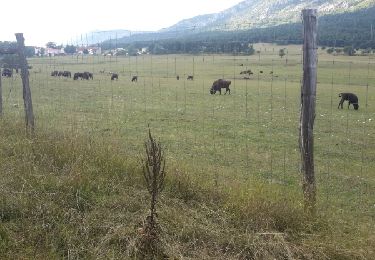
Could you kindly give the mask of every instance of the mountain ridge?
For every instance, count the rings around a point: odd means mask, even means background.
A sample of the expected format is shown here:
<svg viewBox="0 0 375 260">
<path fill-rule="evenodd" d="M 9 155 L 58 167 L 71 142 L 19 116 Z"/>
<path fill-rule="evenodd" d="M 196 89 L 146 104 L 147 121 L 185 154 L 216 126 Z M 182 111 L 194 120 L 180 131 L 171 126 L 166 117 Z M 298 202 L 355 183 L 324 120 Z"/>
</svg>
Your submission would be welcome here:
<svg viewBox="0 0 375 260">
<path fill-rule="evenodd" d="M 197 30 L 207 31 L 216 30 L 234 30 L 241 29 L 262 28 L 269 27 L 286 23 L 296 22 L 300 20 L 300 16 L 301 10 L 308 8 L 313 8 L 317 9 L 320 16 L 356 11 L 360 9 L 367 8 L 375 5 L 375 0 L 290 0 L 246 0 L 218 13 L 202 15 L 183 20 L 159 32 L 185 30 L 189 28 L 193 28 Z"/>
<path fill-rule="evenodd" d="M 216 31 L 225 31 L 244 30 L 258 28 L 266 28 L 291 23 L 297 23 L 301 21 L 301 10 L 307 8 L 317 8 L 319 17 L 323 17 L 336 14 L 355 12 L 362 9 L 367 9 L 375 6 L 375 0 L 245 0 L 235 5 L 218 13 L 204 14 L 182 20 L 172 26 L 153 32 L 145 32 L 124 30 L 93 31 L 88 33 L 89 36 L 83 43 L 94 44 L 111 40 L 113 42 L 115 39 L 120 40 L 125 38 L 144 39 L 148 39 L 149 36 L 159 38 L 160 34 L 164 38 L 173 38 L 173 35 L 178 35 L 195 32 Z M 167 32 L 169 36 L 165 36 Z"/>
</svg>

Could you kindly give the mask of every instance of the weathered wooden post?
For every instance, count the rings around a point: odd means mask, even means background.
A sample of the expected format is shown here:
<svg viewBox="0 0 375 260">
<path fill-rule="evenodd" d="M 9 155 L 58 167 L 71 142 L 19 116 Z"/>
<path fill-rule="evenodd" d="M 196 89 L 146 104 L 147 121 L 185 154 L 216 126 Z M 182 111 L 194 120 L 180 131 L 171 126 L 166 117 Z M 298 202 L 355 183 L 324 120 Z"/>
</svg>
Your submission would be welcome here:
<svg viewBox="0 0 375 260">
<path fill-rule="evenodd" d="M 15 34 L 17 41 L 17 47 L 19 59 L 19 61 L 21 69 L 21 74 L 23 86 L 23 95 L 25 114 L 26 127 L 27 131 L 33 133 L 35 125 L 34 124 L 34 118 L 32 102 L 31 92 L 29 84 L 29 75 L 28 66 L 26 58 L 25 51 L 24 38 L 22 33 L 17 33 Z"/>
<path fill-rule="evenodd" d="M 317 78 L 317 9 L 306 9 L 302 11 L 304 31 L 303 58 L 303 83 L 301 87 L 301 100 L 300 123 L 300 132 L 299 143 L 301 155 L 301 171 L 303 175 L 303 179 L 302 181 L 305 207 L 305 211 L 314 216 L 316 212 L 316 188 L 314 168 L 314 141 L 313 130 L 315 115 L 316 94 Z"/>
</svg>

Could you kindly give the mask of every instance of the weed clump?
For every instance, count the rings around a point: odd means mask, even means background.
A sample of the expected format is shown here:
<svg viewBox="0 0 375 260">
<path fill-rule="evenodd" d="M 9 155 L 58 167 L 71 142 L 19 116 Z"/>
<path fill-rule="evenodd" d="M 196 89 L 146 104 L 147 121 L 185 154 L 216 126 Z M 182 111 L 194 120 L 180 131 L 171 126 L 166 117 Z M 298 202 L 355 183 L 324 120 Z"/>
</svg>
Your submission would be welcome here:
<svg viewBox="0 0 375 260">
<path fill-rule="evenodd" d="M 145 149 L 145 156 L 141 159 L 144 178 L 148 192 L 151 195 L 150 200 L 150 215 L 147 216 L 141 228 L 139 229 L 140 237 L 138 241 L 138 249 L 141 253 L 140 256 L 144 258 L 155 257 L 162 257 L 163 253 L 162 244 L 159 235 L 161 230 L 157 222 L 157 217 L 156 206 L 159 195 L 164 188 L 165 178 L 165 160 L 164 153 L 160 144 L 152 137 L 150 128 L 148 138 L 144 145 Z"/>
</svg>

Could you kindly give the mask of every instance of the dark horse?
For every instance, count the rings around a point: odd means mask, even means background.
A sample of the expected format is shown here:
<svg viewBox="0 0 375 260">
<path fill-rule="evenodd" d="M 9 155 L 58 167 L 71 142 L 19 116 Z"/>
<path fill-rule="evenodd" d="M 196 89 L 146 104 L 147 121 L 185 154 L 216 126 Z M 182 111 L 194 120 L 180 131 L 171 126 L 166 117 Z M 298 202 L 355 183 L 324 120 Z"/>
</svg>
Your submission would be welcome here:
<svg viewBox="0 0 375 260">
<path fill-rule="evenodd" d="M 228 91 L 230 95 L 230 89 L 229 87 L 231 83 L 231 81 L 227 80 L 219 79 L 215 81 L 214 81 L 212 86 L 210 90 L 210 91 L 211 94 L 215 94 L 218 90 L 221 95 L 221 89 L 224 88 L 226 89 L 225 95 Z"/>
<path fill-rule="evenodd" d="M 355 94 L 351 93 L 340 93 L 339 96 L 341 99 L 338 105 L 338 109 L 339 108 L 343 109 L 343 105 L 344 101 L 348 100 L 348 110 L 351 104 L 352 104 L 355 110 L 358 110 L 359 107 L 358 102 L 358 98 Z"/>
</svg>

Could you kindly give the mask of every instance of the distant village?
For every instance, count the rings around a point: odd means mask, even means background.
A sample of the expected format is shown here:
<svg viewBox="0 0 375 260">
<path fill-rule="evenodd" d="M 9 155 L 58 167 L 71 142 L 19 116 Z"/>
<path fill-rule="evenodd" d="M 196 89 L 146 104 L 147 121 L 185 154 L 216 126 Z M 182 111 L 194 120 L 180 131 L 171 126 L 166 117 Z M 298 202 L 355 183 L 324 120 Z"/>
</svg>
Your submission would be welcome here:
<svg viewBox="0 0 375 260">
<path fill-rule="evenodd" d="M 103 50 L 101 46 L 84 46 L 78 47 L 71 45 L 67 45 L 66 47 L 60 46 L 48 46 L 48 43 L 46 48 L 40 47 L 34 47 L 35 52 L 35 56 L 44 57 L 42 56 L 52 57 L 56 56 L 75 55 L 92 55 L 115 56 L 121 56 L 136 55 L 149 54 L 149 51 L 147 47 L 136 50 L 136 53 L 133 52 L 130 54 L 127 49 L 121 48 L 116 48 L 107 50 Z"/>
</svg>

